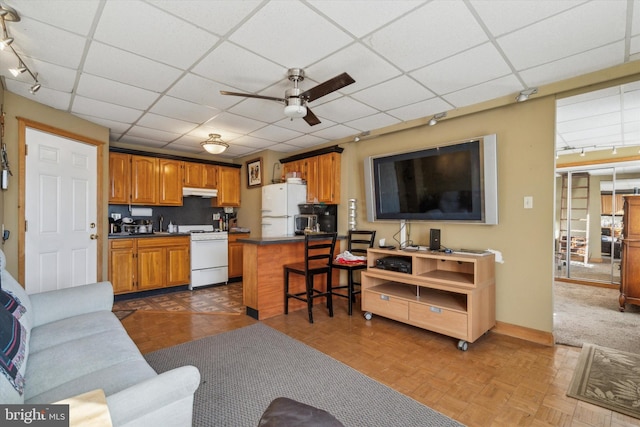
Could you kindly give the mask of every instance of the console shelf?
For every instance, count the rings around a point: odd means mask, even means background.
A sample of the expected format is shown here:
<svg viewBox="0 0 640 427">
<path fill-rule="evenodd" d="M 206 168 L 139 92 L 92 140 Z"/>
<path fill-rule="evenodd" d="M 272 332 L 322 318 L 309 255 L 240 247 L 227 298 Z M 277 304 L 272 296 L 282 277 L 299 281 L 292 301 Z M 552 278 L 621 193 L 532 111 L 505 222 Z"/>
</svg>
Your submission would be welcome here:
<svg viewBox="0 0 640 427">
<path fill-rule="evenodd" d="M 495 325 L 495 256 L 490 253 L 480 255 L 472 254 L 448 254 L 423 251 L 415 252 L 370 248 L 368 252 L 368 269 L 362 273 L 362 308 L 368 320 L 375 314 L 460 339 L 458 349 L 467 350 L 468 343 L 476 340 Z M 379 259 L 399 256 L 407 258 L 411 263 L 411 273 L 375 268 Z"/>
</svg>

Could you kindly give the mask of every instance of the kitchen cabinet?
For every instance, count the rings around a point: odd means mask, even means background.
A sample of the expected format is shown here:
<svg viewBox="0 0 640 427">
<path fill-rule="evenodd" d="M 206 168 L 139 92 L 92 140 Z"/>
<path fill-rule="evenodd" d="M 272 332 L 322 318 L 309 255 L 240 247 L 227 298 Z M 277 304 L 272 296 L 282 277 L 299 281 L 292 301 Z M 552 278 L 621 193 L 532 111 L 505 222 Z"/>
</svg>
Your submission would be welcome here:
<svg viewBox="0 0 640 427">
<path fill-rule="evenodd" d="M 242 277 L 243 271 L 243 243 L 237 242 L 237 239 L 249 238 L 249 233 L 233 233 L 229 234 L 228 247 L 228 275 L 229 279 L 234 278 Z"/>
<path fill-rule="evenodd" d="M 115 294 L 126 293 L 135 291 L 135 285 L 137 273 L 137 265 L 135 255 L 135 239 L 110 239 L 109 244 L 108 271 L 109 280 L 112 284 Z"/>
<path fill-rule="evenodd" d="M 182 179 L 183 171 L 182 162 L 177 160 L 159 159 L 159 205 L 176 206 L 182 206 Z"/>
<path fill-rule="evenodd" d="M 154 205 L 158 204 L 159 197 L 158 184 L 158 179 L 159 159 L 145 156 L 131 155 L 131 198 L 130 203 L 140 205 Z"/>
<path fill-rule="evenodd" d="M 190 279 L 190 241 L 188 236 L 176 236 L 174 237 L 152 237 L 109 240 L 109 279 L 112 283 L 115 294 L 127 293 L 188 284 Z"/>
<path fill-rule="evenodd" d="M 128 204 L 130 199 L 131 189 L 131 180 L 130 169 L 131 165 L 130 160 L 130 155 L 121 153 L 110 152 L 109 155 L 109 204 Z"/>
<path fill-rule="evenodd" d="M 285 178 L 287 173 L 294 172 L 300 172 L 302 180 L 306 181 L 307 189 L 307 202 L 314 203 L 339 204 L 340 200 L 341 153 L 333 152 L 310 157 L 285 163 L 283 166 L 283 171 Z"/>
<path fill-rule="evenodd" d="M 218 207 L 240 207 L 240 168 L 234 168 L 223 166 L 218 166 L 218 193 L 217 197 L 212 199 L 212 205 Z"/>
<path fill-rule="evenodd" d="M 218 184 L 218 167 L 215 165 L 201 163 L 187 162 L 183 162 L 184 170 L 184 187 L 215 189 L 216 189 Z"/>
</svg>

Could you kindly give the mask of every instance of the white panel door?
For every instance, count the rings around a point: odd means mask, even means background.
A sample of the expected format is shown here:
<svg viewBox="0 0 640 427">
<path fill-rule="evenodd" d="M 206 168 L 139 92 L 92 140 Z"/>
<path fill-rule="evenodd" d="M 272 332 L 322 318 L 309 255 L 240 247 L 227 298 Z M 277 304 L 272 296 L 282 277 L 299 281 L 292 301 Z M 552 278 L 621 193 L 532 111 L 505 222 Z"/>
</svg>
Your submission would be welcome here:
<svg viewBox="0 0 640 427">
<path fill-rule="evenodd" d="M 94 237 L 97 231 L 97 147 L 33 129 L 26 128 L 27 154 L 25 176 L 25 217 L 27 224 L 25 235 L 25 288 L 28 293 L 36 293 L 95 282 L 97 278 L 97 241 Z"/>
</svg>

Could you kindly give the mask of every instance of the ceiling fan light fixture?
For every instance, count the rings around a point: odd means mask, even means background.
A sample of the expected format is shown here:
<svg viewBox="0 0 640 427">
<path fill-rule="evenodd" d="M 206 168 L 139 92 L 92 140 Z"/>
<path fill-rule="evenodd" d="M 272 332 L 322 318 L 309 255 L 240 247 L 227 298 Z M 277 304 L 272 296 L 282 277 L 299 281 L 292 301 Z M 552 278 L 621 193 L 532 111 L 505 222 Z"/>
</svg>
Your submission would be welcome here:
<svg viewBox="0 0 640 427">
<path fill-rule="evenodd" d="M 284 111 L 285 116 L 292 118 L 300 118 L 305 117 L 307 113 L 307 109 L 306 106 L 302 105 L 289 105 L 285 106 Z"/>
<path fill-rule="evenodd" d="M 221 140 L 221 134 L 209 134 L 209 138 L 201 143 L 201 145 L 208 153 L 213 154 L 220 154 L 224 152 L 230 145 Z"/>
</svg>

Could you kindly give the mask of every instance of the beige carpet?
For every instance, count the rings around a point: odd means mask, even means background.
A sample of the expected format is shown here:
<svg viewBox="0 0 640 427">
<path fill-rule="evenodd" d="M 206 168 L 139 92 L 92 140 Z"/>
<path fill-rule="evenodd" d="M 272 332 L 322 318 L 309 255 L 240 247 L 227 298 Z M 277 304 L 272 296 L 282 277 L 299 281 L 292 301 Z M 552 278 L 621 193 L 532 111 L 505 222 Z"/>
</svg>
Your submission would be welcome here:
<svg viewBox="0 0 640 427">
<path fill-rule="evenodd" d="M 640 355 L 585 343 L 583 348 L 570 386 L 567 395 L 577 399 L 640 419 Z"/>
</svg>

